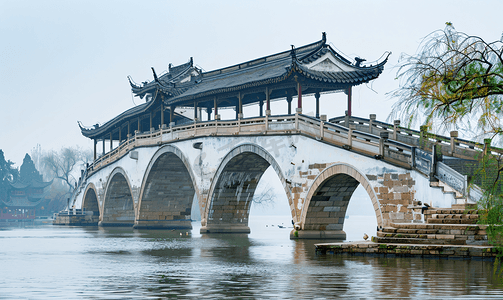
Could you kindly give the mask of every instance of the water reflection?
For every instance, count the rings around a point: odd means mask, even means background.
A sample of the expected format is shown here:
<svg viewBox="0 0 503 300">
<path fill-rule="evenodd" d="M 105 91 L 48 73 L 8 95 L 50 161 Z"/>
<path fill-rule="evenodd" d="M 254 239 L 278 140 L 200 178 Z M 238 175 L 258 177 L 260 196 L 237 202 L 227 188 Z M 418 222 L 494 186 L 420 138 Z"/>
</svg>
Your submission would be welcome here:
<svg viewBox="0 0 503 300">
<path fill-rule="evenodd" d="M 82 298 L 107 299 L 128 298 L 209 298 L 216 299 L 257 298 L 303 299 L 314 298 L 436 298 L 459 297 L 502 298 L 503 288 L 492 274 L 492 262 L 439 260 L 412 258 L 388 258 L 353 256 L 317 256 L 314 249 L 315 240 L 290 241 L 287 230 L 262 226 L 249 235 L 220 234 L 210 235 L 200 235 L 195 224 L 194 230 L 187 235 L 187 231 L 150 230 L 134 230 L 130 228 L 79 228 L 55 227 L 0 230 L 0 256 L 2 260 L 0 278 L 0 298 L 17 299 L 59 298 L 63 299 Z"/>
</svg>

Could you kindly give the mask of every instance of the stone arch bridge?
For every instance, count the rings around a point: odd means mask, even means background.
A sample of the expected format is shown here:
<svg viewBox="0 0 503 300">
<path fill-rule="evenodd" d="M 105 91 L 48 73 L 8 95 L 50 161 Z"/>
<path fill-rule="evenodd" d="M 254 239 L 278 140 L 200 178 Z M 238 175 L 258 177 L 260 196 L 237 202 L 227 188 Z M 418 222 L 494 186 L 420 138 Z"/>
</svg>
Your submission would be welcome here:
<svg viewBox="0 0 503 300">
<path fill-rule="evenodd" d="M 89 221 L 104 226 L 133 226 L 137 228 L 191 228 L 191 204 L 196 197 L 202 220 L 201 233 L 249 233 L 248 218 L 251 202 L 261 176 L 268 167 L 273 168 L 281 182 L 288 200 L 292 219 L 298 229 L 298 238 L 345 238 L 343 227 L 346 208 L 356 187 L 362 185 L 371 200 L 378 226 L 386 226 L 392 222 L 423 222 L 418 207 L 418 201 L 439 207 L 449 207 L 455 203 L 474 200 L 478 195 L 468 193 L 466 177 L 448 166 L 448 161 L 454 162 L 473 158 L 478 151 L 478 144 L 459 140 L 454 136 L 450 138 L 429 135 L 400 127 L 398 121 L 393 125 L 375 121 L 375 115 L 367 119 L 345 116 L 327 121 L 324 116 L 318 119 L 299 114 L 282 116 L 270 116 L 224 121 L 217 120 L 163 128 L 143 134 L 137 133 L 97 160 L 85 171 L 73 196 L 73 208 L 85 211 Z M 439 158 L 438 153 L 444 154 L 443 162 Z"/>
</svg>

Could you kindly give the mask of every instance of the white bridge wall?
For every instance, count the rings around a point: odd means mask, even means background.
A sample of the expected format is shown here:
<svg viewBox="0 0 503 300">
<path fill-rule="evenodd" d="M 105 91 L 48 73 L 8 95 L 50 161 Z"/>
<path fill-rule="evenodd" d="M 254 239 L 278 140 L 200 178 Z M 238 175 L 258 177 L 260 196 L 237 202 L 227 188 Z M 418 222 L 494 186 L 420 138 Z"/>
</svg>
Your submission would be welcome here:
<svg viewBox="0 0 503 300">
<path fill-rule="evenodd" d="M 314 169 L 309 170 L 309 165 L 316 164 L 327 164 L 344 163 L 352 166 L 362 174 L 369 175 L 377 175 L 387 173 L 409 174 L 415 182 L 415 199 L 425 202 L 437 207 L 450 207 L 455 201 L 453 194 L 444 194 L 441 189 L 430 187 L 428 178 L 417 171 L 404 169 L 373 158 L 365 156 L 330 145 L 319 140 L 296 134 L 273 136 L 240 136 L 214 137 L 202 137 L 168 143 L 169 145 L 179 148 L 189 163 L 195 178 L 194 184 L 199 192 L 198 199 L 202 210 L 202 195 L 207 194 L 214 176 L 222 160 L 231 150 L 240 145 L 249 144 L 258 145 L 267 151 L 277 162 L 285 179 L 292 182 L 287 190 L 295 187 L 310 186 L 314 180 L 301 175 L 301 172 L 307 172 L 311 175 L 317 175 L 321 171 Z M 86 185 L 93 183 L 97 190 L 100 208 L 102 212 L 106 185 L 113 170 L 118 167 L 122 168 L 127 176 L 137 212 L 140 191 L 147 167 L 157 150 L 164 146 L 137 147 L 138 159 L 132 159 L 127 155 L 91 175 L 87 180 Z M 297 215 L 301 210 L 309 189 L 304 188 L 296 205 Z M 76 208 L 81 208 L 85 189 L 78 195 L 74 204 Z M 374 189 L 383 185 L 379 180 L 370 180 L 370 184 Z M 193 148 L 193 143 L 202 142 L 202 150 Z M 295 214 L 294 207 L 291 207 L 293 217 Z M 204 216 L 203 210 L 200 216 Z"/>
</svg>

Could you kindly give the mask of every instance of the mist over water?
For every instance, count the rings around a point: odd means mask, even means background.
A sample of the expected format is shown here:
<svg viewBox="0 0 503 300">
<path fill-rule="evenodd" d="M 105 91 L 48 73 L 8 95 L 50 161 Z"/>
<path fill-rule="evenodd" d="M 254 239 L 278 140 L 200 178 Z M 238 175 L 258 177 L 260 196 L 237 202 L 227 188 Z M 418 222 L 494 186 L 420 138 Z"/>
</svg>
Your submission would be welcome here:
<svg viewBox="0 0 503 300">
<path fill-rule="evenodd" d="M 135 230 L 128 228 L 90 228 L 49 226 L 25 228 L 3 228 L 0 232 L 0 299 L 91 299 L 193 298 L 207 297 L 211 299 L 260 298 L 293 299 L 345 297 L 376 298 L 390 297 L 421 298 L 471 297 L 476 298 L 503 297 L 503 288 L 492 275 L 492 262 L 441 260 L 410 258 L 392 258 L 333 256 L 316 256 L 313 245 L 321 241 L 288 239 L 291 228 L 277 228 L 282 223 L 289 227 L 289 216 L 251 216 L 250 223 L 252 233 L 248 235 L 226 234 L 200 235 L 198 222 L 193 222 L 193 231 Z M 361 240 L 362 231 L 376 231 L 368 216 L 349 216 L 344 226 L 350 240 Z"/>
</svg>

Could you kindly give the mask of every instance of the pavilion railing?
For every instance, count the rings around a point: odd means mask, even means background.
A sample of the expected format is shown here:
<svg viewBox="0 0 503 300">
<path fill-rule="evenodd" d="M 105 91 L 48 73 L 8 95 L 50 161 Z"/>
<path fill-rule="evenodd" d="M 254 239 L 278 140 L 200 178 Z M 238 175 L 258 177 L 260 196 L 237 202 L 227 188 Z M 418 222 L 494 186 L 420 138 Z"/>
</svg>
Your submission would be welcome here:
<svg viewBox="0 0 503 300">
<path fill-rule="evenodd" d="M 410 169 L 415 169 L 430 177 L 437 173 L 438 164 L 433 163 L 431 150 L 435 143 L 440 150 L 452 156 L 472 159 L 478 155 L 483 149 L 479 143 L 458 139 L 454 139 L 431 134 L 427 135 L 420 132 L 369 119 L 340 117 L 332 119 L 328 122 L 312 117 L 299 114 L 247 118 L 232 120 L 215 120 L 172 126 L 164 126 L 158 129 L 143 133 L 137 132 L 126 140 L 121 142 L 116 148 L 97 159 L 89 167 L 87 172 L 88 176 L 125 156 L 134 148 L 148 146 L 155 146 L 198 137 L 213 136 L 300 134 L 337 146 L 399 166 Z M 466 185 L 455 185 L 462 195 L 468 195 Z M 444 177 L 457 178 L 459 173 L 452 169 Z M 503 149 L 491 148 L 495 153 L 503 153 Z"/>
</svg>

